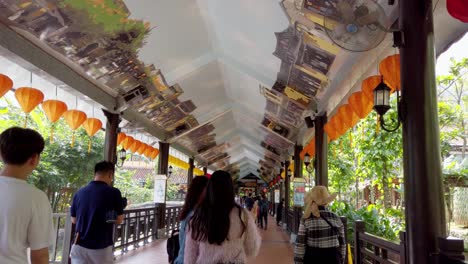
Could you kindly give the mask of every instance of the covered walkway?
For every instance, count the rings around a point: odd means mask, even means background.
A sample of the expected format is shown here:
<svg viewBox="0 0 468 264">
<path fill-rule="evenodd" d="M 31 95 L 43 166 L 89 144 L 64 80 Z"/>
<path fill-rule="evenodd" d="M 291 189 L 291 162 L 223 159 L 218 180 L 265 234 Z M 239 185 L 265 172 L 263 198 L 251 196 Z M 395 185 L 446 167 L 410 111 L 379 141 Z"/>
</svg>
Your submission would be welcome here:
<svg viewBox="0 0 468 264">
<path fill-rule="evenodd" d="M 293 263 L 293 246 L 289 242 L 289 237 L 282 229 L 274 224 L 275 225 L 270 225 L 267 231 L 261 230 L 262 240 L 262 245 L 258 256 L 249 260 L 248 264 L 262 264 L 279 263 L 284 264 Z M 132 251 L 122 257 L 118 257 L 116 263 L 119 264 L 154 263 L 163 264 L 167 264 L 166 241 L 164 240 L 157 240 L 151 244 L 138 250 Z M 270 216 L 269 223 L 275 223 L 274 219 Z"/>
</svg>

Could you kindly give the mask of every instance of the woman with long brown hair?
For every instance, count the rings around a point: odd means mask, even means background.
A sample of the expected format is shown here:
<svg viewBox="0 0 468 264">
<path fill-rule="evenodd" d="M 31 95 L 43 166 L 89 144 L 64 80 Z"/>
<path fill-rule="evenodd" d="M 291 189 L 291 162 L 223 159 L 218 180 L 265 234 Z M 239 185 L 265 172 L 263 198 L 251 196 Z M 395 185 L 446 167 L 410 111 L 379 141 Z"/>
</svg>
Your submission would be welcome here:
<svg viewBox="0 0 468 264">
<path fill-rule="evenodd" d="M 259 235 L 252 216 L 247 210 L 241 208 L 234 200 L 234 191 L 231 176 L 228 172 L 222 171 L 215 171 L 211 177 L 206 188 L 205 194 L 197 207 L 193 216 L 189 224 L 188 232 L 186 237 L 184 261 L 185 264 L 207 264 L 230 263 L 246 263 L 247 256 L 257 256 L 260 247 L 261 239 Z"/>
<path fill-rule="evenodd" d="M 205 176 L 196 176 L 192 181 L 188 189 L 183 208 L 181 214 L 180 219 L 179 244 L 180 246 L 179 253 L 174 263 L 177 264 L 184 264 L 184 257 L 186 234 L 186 227 L 188 222 L 192 216 L 195 208 L 200 199 L 201 196 L 204 191 L 206 186 L 208 182 L 208 178 Z"/>
</svg>

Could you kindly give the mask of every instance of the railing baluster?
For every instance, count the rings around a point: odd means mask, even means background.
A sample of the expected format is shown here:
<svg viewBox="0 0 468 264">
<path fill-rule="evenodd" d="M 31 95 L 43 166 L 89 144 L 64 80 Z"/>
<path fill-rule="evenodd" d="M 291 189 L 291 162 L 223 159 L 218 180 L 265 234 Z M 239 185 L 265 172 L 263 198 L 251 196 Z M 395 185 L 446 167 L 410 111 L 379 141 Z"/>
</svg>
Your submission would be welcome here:
<svg viewBox="0 0 468 264">
<path fill-rule="evenodd" d="M 362 262 L 361 250 L 362 244 L 361 246 L 360 236 L 359 236 L 361 232 L 365 232 L 365 223 L 361 221 L 356 221 L 355 224 L 355 248 L 355 263 L 357 264 L 361 264 Z"/>
</svg>

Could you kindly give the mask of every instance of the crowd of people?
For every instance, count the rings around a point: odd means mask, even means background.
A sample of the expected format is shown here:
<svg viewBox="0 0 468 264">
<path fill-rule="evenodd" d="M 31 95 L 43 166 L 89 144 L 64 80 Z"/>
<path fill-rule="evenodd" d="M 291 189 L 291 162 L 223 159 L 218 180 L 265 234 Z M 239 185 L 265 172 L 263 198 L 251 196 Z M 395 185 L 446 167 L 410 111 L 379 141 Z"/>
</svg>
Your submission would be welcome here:
<svg viewBox="0 0 468 264">
<path fill-rule="evenodd" d="M 181 217 L 179 237 L 179 249 L 173 263 L 180 264 L 223 264 L 246 263 L 248 257 L 258 256 L 262 239 L 258 228 L 267 230 L 268 222 L 268 213 L 272 206 L 264 194 L 258 197 L 247 196 L 236 203 L 234 188 L 231 176 L 227 171 L 215 171 L 209 179 L 204 176 L 195 177 L 189 187 Z M 0 259 L 2 264 L 43 264 L 50 263 L 48 249 L 55 240 L 51 206 L 45 193 L 25 182 L 39 164 L 41 155 L 45 144 L 41 135 L 34 130 L 14 127 L 4 131 L 0 136 L 0 153 L 3 164 L 0 175 Z M 124 210 L 126 203 L 119 190 L 112 186 L 115 167 L 113 163 L 104 161 L 95 165 L 94 180 L 76 192 L 72 199 L 71 212 L 72 222 L 77 225 L 70 254 L 72 264 L 104 264 L 113 263 L 113 233 L 114 225 L 124 222 Z M 294 263 L 343 263 L 345 254 L 344 227 L 339 217 L 325 208 L 335 197 L 323 186 L 315 186 L 307 195 L 305 201 L 305 211 L 301 220 L 294 251 Z M 282 221 L 284 199 L 276 207 L 276 220 L 278 227 Z"/>
</svg>

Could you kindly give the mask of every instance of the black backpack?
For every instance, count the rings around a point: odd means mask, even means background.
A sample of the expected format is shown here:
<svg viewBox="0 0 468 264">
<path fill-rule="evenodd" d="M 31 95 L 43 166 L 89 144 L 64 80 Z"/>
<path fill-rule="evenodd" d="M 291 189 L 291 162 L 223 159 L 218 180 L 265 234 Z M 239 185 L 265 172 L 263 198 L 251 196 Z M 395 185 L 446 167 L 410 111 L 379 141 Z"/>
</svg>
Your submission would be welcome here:
<svg viewBox="0 0 468 264">
<path fill-rule="evenodd" d="M 179 242 L 179 230 L 173 230 L 171 236 L 168 238 L 167 243 L 167 247 L 168 259 L 169 263 L 173 264 L 178 255 L 180 247 Z"/>
</svg>

